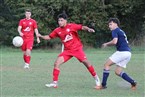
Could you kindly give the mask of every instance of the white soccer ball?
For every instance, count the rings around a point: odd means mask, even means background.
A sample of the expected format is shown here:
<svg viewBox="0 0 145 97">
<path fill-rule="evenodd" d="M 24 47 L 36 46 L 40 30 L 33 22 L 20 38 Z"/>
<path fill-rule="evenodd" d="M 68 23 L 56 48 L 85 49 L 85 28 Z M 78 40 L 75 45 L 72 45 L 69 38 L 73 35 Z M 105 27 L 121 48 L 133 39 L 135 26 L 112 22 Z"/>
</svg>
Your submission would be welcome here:
<svg viewBox="0 0 145 97">
<path fill-rule="evenodd" d="M 23 42 L 23 41 L 22 37 L 18 36 L 15 36 L 12 41 L 12 42 L 15 47 L 19 47 L 22 46 Z"/>
</svg>

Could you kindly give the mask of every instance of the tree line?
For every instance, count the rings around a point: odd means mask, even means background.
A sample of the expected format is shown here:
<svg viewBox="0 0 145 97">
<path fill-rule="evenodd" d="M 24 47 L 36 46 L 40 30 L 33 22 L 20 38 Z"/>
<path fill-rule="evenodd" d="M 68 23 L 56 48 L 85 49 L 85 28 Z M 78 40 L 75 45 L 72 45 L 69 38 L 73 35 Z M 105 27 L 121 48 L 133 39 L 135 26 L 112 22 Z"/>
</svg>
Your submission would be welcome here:
<svg viewBox="0 0 145 97">
<path fill-rule="evenodd" d="M 60 13 L 65 12 L 69 17 L 68 21 L 71 22 L 80 23 L 88 26 L 95 29 L 95 33 L 79 32 L 80 37 L 82 40 L 83 44 L 94 47 L 100 47 L 101 44 L 111 39 L 111 31 L 109 31 L 107 22 L 110 17 L 116 17 L 120 19 L 121 25 L 120 27 L 125 31 L 128 37 L 128 39 L 131 45 L 142 45 L 143 43 L 144 36 L 145 32 L 145 4 L 144 0 L 89 0 L 91 1 L 85 0 L 0 0 L 0 44 L 3 45 L 11 46 L 12 44 L 12 38 L 17 35 L 18 35 L 17 29 L 19 20 L 25 17 L 24 14 L 25 9 L 29 9 L 28 8 L 32 10 L 32 18 L 33 18 L 37 21 L 38 25 L 39 32 L 42 34 L 49 34 L 54 28 L 58 27 L 57 20 L 57 15 Z M 53 48 L 60 44 L 60 41 L 57 39 L 55 39 L 50 41 L 46 41 L 42 40 L 42 41 L 39 45 L 35 44 L 34 47 L 49 47 Z"/>
</svg>

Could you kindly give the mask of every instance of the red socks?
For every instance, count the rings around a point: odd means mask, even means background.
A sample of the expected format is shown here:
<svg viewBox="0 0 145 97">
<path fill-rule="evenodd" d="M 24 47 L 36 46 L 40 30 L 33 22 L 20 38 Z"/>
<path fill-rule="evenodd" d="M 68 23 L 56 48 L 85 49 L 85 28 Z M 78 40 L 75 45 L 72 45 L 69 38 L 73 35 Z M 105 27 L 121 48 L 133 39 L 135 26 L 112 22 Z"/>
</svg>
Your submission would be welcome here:
<svg viewBox="0 0 145 97">
<path fill-rule="evenodd" d="M 91 74 L 93 77 L 96 76 L 96 73 L 93 66 L 90 66 L 88 69 Z"/>
<path fill-rule="evenodd" d="M 60 70 L 54 68 L 53 71 L 53 81 L 58 81 L 58 77 L 60 72 Z"/>
<path fill-rule="evenodd" d="M 23 55 L 23 58 L 25 62 L 26 63 L 30 64 L 30 62 L 31 56 Z"/>
<path fill-rule="evenodd" d="M 60 70 L 54 68 L 53 71 L 53 81 L 58 81 L 58 77 L 60 73 Z M 96 73 L 93 66 L 90 66 L 88 69 L 88 70 L 94 78 L 96 75 Z"/>
</svg>

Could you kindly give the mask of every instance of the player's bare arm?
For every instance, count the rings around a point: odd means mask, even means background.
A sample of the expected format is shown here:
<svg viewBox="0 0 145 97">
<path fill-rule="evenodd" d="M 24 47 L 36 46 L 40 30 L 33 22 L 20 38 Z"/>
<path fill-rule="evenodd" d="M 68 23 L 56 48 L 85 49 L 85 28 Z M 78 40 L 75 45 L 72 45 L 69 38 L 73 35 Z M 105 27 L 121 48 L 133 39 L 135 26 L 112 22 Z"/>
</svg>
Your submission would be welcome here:
<svg viewBox="0 0 145 97">
<path fill-rule="evenodd" d="M 84 30 L 90 32 L 95 32 L 95 30 L 86 26 L 82 26 L 82 30 Z"/>
<path fill-rule="evenodd" d="M 103 44 L 102 43 L 102 48 L 104 48 L 108 46 L 111 46 L 116 45 L 116 44 L 118 40 L 118 38 L 115 38 L 110 41 Z"/>
<path fill-rule="evenodd" d="M 51 39 L 49 35 L 40 35 L 39 33 L 39 37 L 45 40 L 50 40 Z"/>
<path fill-rule="evenodd" d="M 23 33 L 21 32 L 22 26 L 18 26 L 18 31 L 20 36 L 23 36 Z"/>
<path fill-rule="evenodd" d="M 37 37 L 37 43 L 40 43 L 39 34 L 38 29 L 35 29 L 36 39 Z"/>
</svg>

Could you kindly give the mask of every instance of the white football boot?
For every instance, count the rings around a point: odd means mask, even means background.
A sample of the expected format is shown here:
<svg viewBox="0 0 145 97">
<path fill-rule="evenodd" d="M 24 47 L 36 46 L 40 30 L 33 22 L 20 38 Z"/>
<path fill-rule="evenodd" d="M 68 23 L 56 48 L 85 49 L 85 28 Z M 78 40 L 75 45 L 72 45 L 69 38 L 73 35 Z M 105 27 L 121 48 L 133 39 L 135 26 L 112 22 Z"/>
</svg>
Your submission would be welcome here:
<svg viewBox="0 0 145 97">
<path fill-rule="evenodd" d="M 58 88 L 58 86 L 57 82 L 53 82 L 49 84 L 45 84 L 46 87 L 49 87 Z"/>
<path fill-rule="evenodd" d="M 96 74 L 95 79 L 96 84 L 95 89 L 99 90 L 101 87 L 101 83 L 99 78 Z"/>
<path fill-rule="evenodd" d="M 24 68 L 25 69 L 29 69 L 30 68 L 28 63 L 25 63 Z"/>
</svg>

